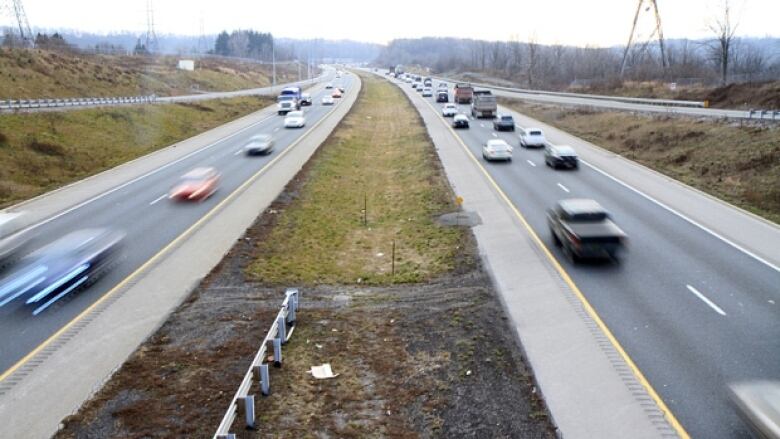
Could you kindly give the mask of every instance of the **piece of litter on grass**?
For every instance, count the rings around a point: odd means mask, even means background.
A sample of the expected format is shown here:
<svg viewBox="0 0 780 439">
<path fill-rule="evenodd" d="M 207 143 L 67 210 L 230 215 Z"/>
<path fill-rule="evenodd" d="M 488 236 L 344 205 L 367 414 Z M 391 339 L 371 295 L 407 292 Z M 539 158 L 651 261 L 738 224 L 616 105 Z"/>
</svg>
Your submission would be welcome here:
<svg viewBox="0 0 780 439">
<path fill-rule="evenodd" d="M 472 371 L 471 370 L 467 370 L 466 372 L 466 376 L 470 376 L 472 373 Z"/>
<path fill-rule="evenodd" d="M 319 366 L 312 366 L 310 372 L 314 378 L 319 379 L 329 379 L 337 377 L 340 374 L 333 374 L 330 363 L 326 363 Z"/>
<path fill-rule="evenodd" d="M 378 257 L 382 257 L 384 254 L 381 252 L 380 252 L 375 255 Z"/>
<path fill-rule="evenodd" d="M 320 349 L 324 346 L 320 344 L 319 344 L 315 344 L 315 347 L 319 349 Z"/>
<path fill-rule="evenodd" d="M 393 319 L 391 319 L 390 322 L 392 324 L 396 321 Z"/>
</svg>

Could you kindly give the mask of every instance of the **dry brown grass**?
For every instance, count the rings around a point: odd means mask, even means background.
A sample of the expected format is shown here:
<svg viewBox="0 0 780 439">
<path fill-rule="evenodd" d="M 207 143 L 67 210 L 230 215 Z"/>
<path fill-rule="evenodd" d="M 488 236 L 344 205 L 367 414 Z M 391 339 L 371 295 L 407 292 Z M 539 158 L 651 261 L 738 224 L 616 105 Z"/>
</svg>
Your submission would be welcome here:
<svg viewBox="0 0 780 439">
<path fill-rule="evenodd" d="M 780 222 L 780 127 L 739 125 L 739 123 L 631 114 L 619 112 L 597 112 L 523 103 L 504 99 L 505 104 L 529 116 L 556 127 L 650 167 L 683 182 L 776 222 Z"/>
<path fill-rule="evenodd" d="M 271 66 L 230 60 L 214 59 L 196 60 L 196 70 L 191 72 L 176 69 L 178 57 L 169 56 L 149 57 L 67 54 L 35 49 L 14 49 L 0 48 L 0 99 L 23 99 L 145 95 L 154 93 L 160 96 L 190 94 L 199 91 L 226 91 L 269 86 L 271 82 Z M 277 69 L 277 80 L 282 83 L 297 80 L 297 69 L 281 64 Z"/>
<path fill-rule="evenodd" d="M 268 237 L 258 244 L 258 260 L 249 267 L 249 274 L 255 279 L 273 283 L 356 283 L 419 282 L 451 269 L 455 252 L 462 235 L 462 231 L 439 227 L 435 222 L 436 216 L 454 209 L 452 197 L 432 145 L 419 118 L 399 89 L 374 77 L 366 76 L 360 98 L 333 136 L 321 147 L 321 151 L 311 164 L 310 176 L 294 205 L 279 215 L 277 225 Z M 392 274 L 392 250 L 394 240 L 396 248 L 395 275 Z M 366 199 L 368 224 L 364 226 L 362 210 Z"/>
</svg>

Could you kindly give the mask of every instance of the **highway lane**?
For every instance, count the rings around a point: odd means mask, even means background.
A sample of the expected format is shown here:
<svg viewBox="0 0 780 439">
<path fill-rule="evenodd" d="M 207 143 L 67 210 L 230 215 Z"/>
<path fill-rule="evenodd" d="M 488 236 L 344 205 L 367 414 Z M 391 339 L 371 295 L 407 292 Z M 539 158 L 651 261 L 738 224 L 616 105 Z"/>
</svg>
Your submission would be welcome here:
<svg viewBox="0 0 780 439">
<path fill-rule="evenodd" d="M 32 309 L 19 300 L 0 308 L 0 371 L 5 371 L 95 301 L 134 271 L 191 226 L 229 194 L 293 143 L 312 126 L 335 107 L 325 107 L 320 104 L 320 98 L 331 90 L 321 89 L 313 92 L 313 107 L 305 107 L 307 127 L 300 129 L 285 129 L 282 125 L 284 117 L 273 115 L 231 137 L 221 140 L 159 171 L 148 175 L 103 197 L 98 198 L 75 210 L 35 228 L 36 243 L 43 244 L 73 230 L 89 227 L 113 227 L 127 232 L 124 258 L 116 268 L 89 288 L 70 295 L 36 317 L 32 315 Z M 223 174 L 220 188 L 212 197 L 201 203 L 175 203 L 167 199 L 167 192 L 185 172 L 199 166 L 214 166 Z M 247 139 L 257 133 L 271 133 L 275 139 L 275 149 L 271 155 L 247 157 L 241 150 Z M 348 90 L 353 81 L 352 76 L 348 75 L 333 81 L 335 85 L 344 84 Z"/>
<path fill-rule="evenodd" d="M 762 115 L 745 110 L 725 109 L 662 105 L 638 102 L 626 102 L 624 97 L 617 97 L 613 100 L 603 96 L 591 98 L 583 96 L 574 96 L 561 93 L 550 93 L 542 91 L 532 92 L 486 84 L 472 84 L 478 88 L 491 90 L 494 95 L 504 97 L 551 104 L 584 106 L 616 110 L 691 116 L 696 117 L 726 118 L 739 119 L 751 119 L 762 118 Z M 763 116 L 763 120 L 771 122 L 780 122 L 780 109 L 762 109 L 767 111 L 778 110 Z M 452 84 L 454 82 L 447 78 L 435 78 Z"/>
<path fill-rule="evenodd" d="M 493 132 L 491 120 L 473 120 L 471 129 L 458 131 L 461 138 L 548 246 L 673 412 L 694 437 L 747 437 L 747 431 L 728 404 L 724 384 L 736 379 L 759 378 L 780 378 L 780 327 L 776 302 L 780 297 L 780 273 L 761 263 L 587 166 L 577 171 L 555 171 L 545 166 L 541 150 L 516 149 L 512 163 L 485 163 L 481 158 L 481 144 L 488 139 L 500 137 L 517 147 L 517 135 Z M 544 211 L 560 199 L 570 197 L 593 197 L 613 213 L 616 221 L 630 235 L 629 250 L 618 264 L 591 263 L 572 265 L 550 241 Z M 468 105 L 461 105 L 461 111 L 468 113 Z"/>
</svg>

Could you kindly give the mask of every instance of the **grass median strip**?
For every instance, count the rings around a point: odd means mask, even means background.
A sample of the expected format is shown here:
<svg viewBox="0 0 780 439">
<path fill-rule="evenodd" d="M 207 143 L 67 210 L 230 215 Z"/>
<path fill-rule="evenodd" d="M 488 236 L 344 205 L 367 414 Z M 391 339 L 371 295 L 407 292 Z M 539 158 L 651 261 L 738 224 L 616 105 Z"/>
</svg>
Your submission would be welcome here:
<svg viewBox="0 0 780 439">
<path fill-rule="evenodd" d="M 563 130 L 658 171 L 680 181 L 780 224 L 780 127 L 666 116 L 657 116 L 605 111 L 596 111 L 527 103 L 511 99 L 502 99 L 502 103 L 528 116 Z"/>
<path fill-rule="evenodd" d="M 373 284 L 423 281 L 453 268 L 453 257 L 464 234 L 461 230 L 437 226 L 436 216 L 455 209 L 452 195 L 420 118 L 397 88 L 372 78 L 364 78 L 366 85 L 359 101 L 325 145 L 310 168 L 310 178 L 302 186 L 294 203 L 278 214 L 273 230 L 258 245 L 258 258 L 246 271 L 254 279 L 274 283 L 356 283 Z M 393 246 L 395 246 L 395 263 L 393 267 Z"/>
<path fill-rule="evenodd" d="M 265 107 L 271 103 L 271 99 L 262 97 L 242 97 L 219 100 L 212 100 L 195 103 L 88 109 L 63 112 L 50 112 L 0 115 L 0 208 L 10 205 L 116 166 L 164 147 L 183 140 Z"/>
<path fill-rule="evenodd" d="M 257 431 L 246 431 L 241 418 L 231 428 L 241 438 L 270 437 L 518 437 L 553 438 L 554 432 L 488 277 L 480 264 L 473 235 L 466 228 L 436 225 L 436 215 L 456 209 L 433 147 L 408 100 L 394 86 L 371 76 L 362 76 L 363 90 L 356 104 L 333 134 L 223 259 L 157 332 L 146 341 L 78 413 L 65 419 L 57 438 L 88 437 L 211 437 L 279 308 L 285 286 L 301 285 L 302 299 L 293 337 L 284 345 L 282 369 L 271 368 L 271 396 L 260 397 L 257 382 L 249 390 L 256 395 Z M 319 381 L 308 374 L 312 366 L 329 363 L 338 377 Z M 394 238 L 397 250 L 396 277 L 387 258 Z M 365 192 L 369 199 L 366 225 L 361 211 Z"/>
</svg>

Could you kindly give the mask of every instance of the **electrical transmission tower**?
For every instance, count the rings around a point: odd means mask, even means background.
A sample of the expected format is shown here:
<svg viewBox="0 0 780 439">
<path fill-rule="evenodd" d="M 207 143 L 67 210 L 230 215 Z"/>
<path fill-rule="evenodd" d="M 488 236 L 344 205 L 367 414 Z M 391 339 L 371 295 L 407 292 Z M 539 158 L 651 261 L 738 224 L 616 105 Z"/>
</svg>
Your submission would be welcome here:
<svg viewBox="0 0 780 439">
<path fill-rule="evenodd" d="M 23 45 L 34 46 L 34 38 L 23 6 L 21 0 L 0 0 L 0 9 L 16 20 L 20 39 Z"/>
<path fill-rule="evenodd" d="M 209 49 L 208 44 L 206 39 L 204 21 L 201 11 L 201 15 L 199 23 L 199 36 L 197 46 L 197 52 L 201 54 L 207 53 Z"/>
<path fill-rule="evenodd" d="M 624 75 L 628 58 L 630 54 L 638 60 L 642 59 L 647 51 L 648 46 L 653 39 L 657 38 L 660 50 L 661 63 L 665 71 L 667 65 L 664 44 L 664 40 L 660 16 L 656 0 L 638 0 L 638 3 L 628 41 L 624 53 L 621 65 L 620 76 Z M 649 14 L 651 9 L 655 19 L 654 30 L 644 42 L 638 43 L 639 37 L 637 31 L 637 23 L 641 13 Z"/>
<path fill-rule="evenodd" d="M 157 53 L 159 50 L 159 44 L 157 36 L 154 27 L 154 19 L 153 0 L 147 0 L 147 29 L 144 41 L 144 44 L 148 53 Z"/>
</svg>

